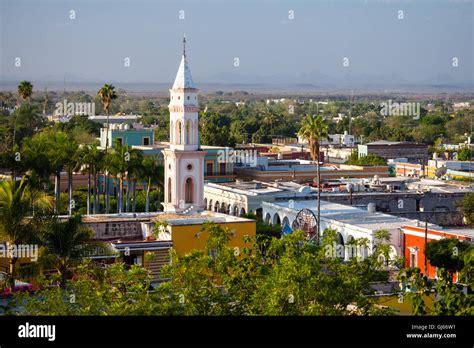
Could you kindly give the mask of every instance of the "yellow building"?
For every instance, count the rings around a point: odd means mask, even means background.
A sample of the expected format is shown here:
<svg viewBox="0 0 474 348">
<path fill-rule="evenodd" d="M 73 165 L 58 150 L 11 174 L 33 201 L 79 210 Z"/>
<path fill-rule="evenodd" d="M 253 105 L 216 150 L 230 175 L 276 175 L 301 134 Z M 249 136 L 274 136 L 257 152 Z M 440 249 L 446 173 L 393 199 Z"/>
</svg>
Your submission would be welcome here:
<svg viewBox="0 0 474 348">
<path fill-rule="evenodd" d="M 185 255 L 197 250 L 205 250 L 206 243 L 209 237 L 208 232 L 202 231 L 203 225 L 206 221 L 214 222 L 221 227 L 226 228 L 230 231 L 230 239 L 228 246 L 241 253 L 244 247 L 251 247 L 253 242 L 244 242 L 245 237 L 256 237 L 256 224 L 254 220 L 208 211 L 202 211 L 191 215 L 172 213 L 158 213 L 147 221 L 141 221 L 142 236 L 138 238 L 124 238 L 110 242 L 115 250 L 119 252 L 124 261 L 129 264 L 139 264 L 150 270 L 155 281 L 159 281 L 161 268 L 165 265 L 170 263 L 170 251 L 174 250 L 179 255 Z M 156 225 L 161 221 L 161 226 L 156 230 Z"/>
<path fill-rule="evenodd" d="M 204 250 L 208 236 L 208 232 L 202 232 L 202 226 L 205 221 L 210 221 L 215 223 L 224 228 L 228 228 L 231 233 L 231 238 L 229 242 L 229 247 L 242 249 L 244 247 L 250 247 L 251 243 L 244 243 L 245 236 L 255 237 L 256 231 L 256 224 L 254 220 L 206 211 L 189 217 L 172 214 L 163 214 L 158 216 L 151 221 L 150 225 L 154 226 L 157 221 L 166 221 L 168 225 L 166 229 L 162 228 L 158 235 L 158 240 L 163 241 L 171 241 L 173 250 L 182 255 L 188 254 L 194 250 Z M 174 215 L 168 217 L 166 215 Z"/>
</svg>

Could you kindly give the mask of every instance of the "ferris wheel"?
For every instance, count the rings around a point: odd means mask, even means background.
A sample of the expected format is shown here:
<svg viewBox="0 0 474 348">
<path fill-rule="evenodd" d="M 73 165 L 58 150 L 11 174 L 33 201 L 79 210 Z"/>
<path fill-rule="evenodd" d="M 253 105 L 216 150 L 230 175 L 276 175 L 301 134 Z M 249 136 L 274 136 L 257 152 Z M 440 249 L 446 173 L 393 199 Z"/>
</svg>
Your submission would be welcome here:
<svg viewBox="0 0 474 348">
<path fill-rule="evenodd" d="M 316 216 L 312 210 L 308 209 L 302 209 L 297 215 L 295 220 L 292 225 L 292 228 L 302 230 L 305 234 L 308 240 L 312 240 L 317 239 L 319 227 L 318 221 Z"/>
</svg>

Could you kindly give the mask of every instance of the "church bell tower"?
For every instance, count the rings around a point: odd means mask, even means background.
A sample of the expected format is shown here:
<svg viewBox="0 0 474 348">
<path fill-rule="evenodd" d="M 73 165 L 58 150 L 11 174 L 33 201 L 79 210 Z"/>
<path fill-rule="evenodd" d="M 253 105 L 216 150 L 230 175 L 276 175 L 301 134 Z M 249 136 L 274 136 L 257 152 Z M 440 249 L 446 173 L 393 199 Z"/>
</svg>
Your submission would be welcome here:
<svg viewBox="0 0 474 348">
<path fill-rule="evenodd" d="M 170 149 L 163 150 L 165 167 L 165 183 L 164 212 L 181 212 L 189 208 L 198 209 L 204 208 L 203 188 L 204 184 L 204 157 L 206 153 L 199 150 L 199 132 L 198 127 L 199 117 L 198 90 L 193 81 L 186 57 L 186 39 L 183 37 L 183 52 L 179 68 L 173 85 L 170 91 L 170 102 L 169 106 L 170 116 Z"/>
</svg>

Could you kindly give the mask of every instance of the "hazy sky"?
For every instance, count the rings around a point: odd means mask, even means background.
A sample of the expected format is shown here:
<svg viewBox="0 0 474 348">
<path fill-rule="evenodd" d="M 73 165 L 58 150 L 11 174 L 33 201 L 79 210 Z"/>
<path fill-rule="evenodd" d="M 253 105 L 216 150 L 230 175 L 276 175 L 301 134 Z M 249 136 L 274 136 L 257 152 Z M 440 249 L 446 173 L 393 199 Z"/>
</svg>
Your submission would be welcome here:
<svg viewBox="0 0 474 348">
<path fill-rule="evenodd" d="M 1 75 L 2 79 L 63 80 L 64 76 L 69 80 L 171 83 L 178 67 L 182 48 L 182 36 L 186 33 L 189 62 L 195 82 L 247 82 L 336 83 L 352 79 L 363 82 L 385 80 L 424 84 L 428 83 L 473 84 L 473 45 L 474 2 L 460 0 L 430 1 L 352 0 L 338 1 L 192 0 L 185 1 L 119 0 L 0 0 L 1 40 Z M 123 66 L 125 57 L 130 57 L 130 67 Z M 21 67 L 15 67 L 15 57 L 21 58 Z M 453 68 L 453 57 L 457 57 L 459 66 Z M 342 66 L 345 56 L 349 61 L 349 67 Z M 70 19 L 70 10 L 75 11 L 75 19 Z M 184 10 L 185 19 L 180 19 L 180 10 Z M 239 66 L 234 66 L 236 56 L 239 60 Z M 399 19 L 399 11 L 403 11 L 403 19 Z M 295 18 L 288 18 L 293 10 Z"/>
</svg>

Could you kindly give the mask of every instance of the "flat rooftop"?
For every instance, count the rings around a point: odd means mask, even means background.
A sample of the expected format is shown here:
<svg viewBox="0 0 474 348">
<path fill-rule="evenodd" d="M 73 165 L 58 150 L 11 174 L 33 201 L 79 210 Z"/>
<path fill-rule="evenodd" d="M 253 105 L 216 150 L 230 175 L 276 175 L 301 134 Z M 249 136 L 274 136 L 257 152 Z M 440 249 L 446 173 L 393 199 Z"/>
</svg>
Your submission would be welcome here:
<svg viewBox="0 0 474 348">
<path fill-rule="evenodd" d="M 454 234 L 461 235 L 472 238 L 474 239 L 474 229 L 472 228 L 468 228 L 462 227 L 454 228 L 451 227 L 447 228 L 440 228 L 436 230 L 439 232 L 452 233 Z"/>
<path fill-rule="evenodd" d="M 294 182 L 285 181 L 283 182 L 272 183 L 257 181 L 235 181 L 233 182 L 214 183 L 208 182 L 206 184 L 207 187 L 219 189 L 221 190 L 235 193 L 236 192 L 247 195 L 253 195 L 251 196 L 270 194 L 278 193 L 288 191 L 294 192 L 298 192 L 303 187 L 308 187 L 306 188 L 316 193 L 317 190 L 309 186 L 302 185 Z"/>
<path fill-rule="evenodd" d="M 380 185 L 377 186 L 392 185 L 399 183 L 405 184 L 406 188 L 402 189 L 381 191 L 375 189 L 364 191 L 354 191 L 352 195 L 384 195 L 413 194 L 418 194 L 429 191 L 433 193 L 459 193 L 474 192 L 468 185 L 451 183 L 439 180 L 419 179 L 404 177 L 390 177 L 386 178 L 379 178 Z M 298 190 L 306 186 L 312 193 L 316 193 L 317 189 L 313 187 L 300 184 L 292 181 L 264 182 L 254 180 L 252 181 L 240 181 L 217 183 L 206 182 L 206 187 L 219 189 L 231 193 L 237 193 L 249 196 L 255 196 L 288 192 L 297 193 L 305 193 Z M 342 186 L 350 183 L 354 184 L 369 185 L 374 177 L 366 178 L 338 179 L 333 179 L 325 181 L 330 184 L 337 184 Z M 341 192 L 322 192 L 322 196 L 329 195 L 348 195 L 347 191 Z"/>
<path fill-rule="evenodd" d="M 200 212 L 196 212 L 187 214 L 158 212 L 148 213 L 138 213 L 110 214 L 84 215 L 81 220 L 85 223 L 94 223 L 117 222 L 149 222 L 166 221 L 171 225 L 188 225 L 201 224 L 206 221 L 210 221 L 218 223 L 245 222 L 250 222 L 255 220 L 209 211 L 204 211 Z"/>
<path fill-rule="evenodd" d="M 207 221 L 210 221 L 216 223 L 235 223 L 250 222 L 255 221 L 250 219 L 215 212 L 207 211 L 203 211 L 190 214 L 164 213 L 161 213 L 150 219 L 150 221 L 156 222 L 159 221 L 167 221 L 169 225 L 173 226 L 180 225 L 191 225 L 202 224 Z"/>
<path fill-rule="evenodd" d="M 364 209 L 326 201 L 321 201 L 321 218 L 327 220 L 331 220 L 365 229 L 374 230 L 386 229 L 389 230 L 400 228 L 405 225 L 412 225 L 416 226 L 417 220 L 409 219 L 386 214 L 379 212 L 370 212 Z M 270 203 L 265 203 L 299 212 L 303 209 L 308 209 L 317 214 L 317 200 L 308 200 L 306 201 L 278 202 Z M 429 224 L 429 226 L 438 227 L 437 225 Z"/>
</svg>

